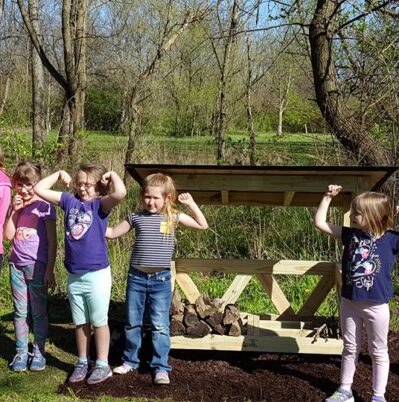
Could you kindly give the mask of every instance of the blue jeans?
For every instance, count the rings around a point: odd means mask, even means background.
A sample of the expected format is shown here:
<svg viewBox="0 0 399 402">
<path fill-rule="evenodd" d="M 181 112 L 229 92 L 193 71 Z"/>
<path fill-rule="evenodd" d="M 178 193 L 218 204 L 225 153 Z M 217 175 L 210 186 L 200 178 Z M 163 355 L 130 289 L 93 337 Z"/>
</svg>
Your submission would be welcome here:
<svg viewBox="0 0 399 402">
<path fill-rule="evenodd" d="M 162 371 L 172 371 L 168 363 L 168 357 L 170 349 L 170 337 L 169 328 L 170 324 L 169 313 L 172 293 L 171 290 L 171 274 L 170 270 L 165 270 L 158 272 L 149 274 L 130 268 L 128 275 L 126 296 L 127 318 L 127 323 L 125 327 L 126 344 L 122 359 L 133 368 L 138 368 L 139 364 L 138 353 L 140 349 L 142 341 L 142 332 L 143 322 L 146 304 L 149 310 L 149 316 L 151 325 L 151 329 L 153 353 L 150 366 L 155 373 Z"/>
</svg>

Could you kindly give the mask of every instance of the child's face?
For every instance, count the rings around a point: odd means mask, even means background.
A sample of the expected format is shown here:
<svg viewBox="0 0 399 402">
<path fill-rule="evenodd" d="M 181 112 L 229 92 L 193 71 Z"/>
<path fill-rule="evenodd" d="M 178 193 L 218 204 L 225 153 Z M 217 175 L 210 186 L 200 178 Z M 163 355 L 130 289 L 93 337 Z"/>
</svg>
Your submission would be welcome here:
<svg viewBox="0 0 399 402">
<path fill-rule="evenodd" d="M 147 186 L 144 192 L 143 197 L 143 203 L 145 210 L 151 213 L 159 213 L 162 209 L 164 205 L 165 201 L 162 191 L 162 187 L 156 186 Z"/>
<path fill-rule="evenodd" d="M 96 188 L 96 183 L 93 177 L 85 172 L 79 171 L 76 176 L 75 189 L 81 201 L 88 201 L 99 196 Z"/>
<path fill-rule="evenodd" d="M 363 216 L 360 212 L 355 210 L 351 210 L 350 217 L 352 227 L 363 230 L 367 230 L 369 229 L 366 224 L 365 220 Z"/>
<path fill-rule="evenodd" d="M 21 197 L 24 203 L 26 203 L 30 201 L 35 197 L 35 192 L 34 194 L 33 188 L 37 181 L 31 181 L 33 182 L 27 181 L 17 181 L 14 183 L 14 187 L 16 191 L 16 194 Z"/>
</svg>

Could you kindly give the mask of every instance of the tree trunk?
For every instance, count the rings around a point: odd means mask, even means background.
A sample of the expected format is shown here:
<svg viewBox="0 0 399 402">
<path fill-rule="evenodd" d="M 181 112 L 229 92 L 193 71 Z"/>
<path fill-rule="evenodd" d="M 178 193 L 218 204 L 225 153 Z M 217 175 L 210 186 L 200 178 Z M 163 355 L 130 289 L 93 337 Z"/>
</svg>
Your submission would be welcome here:
<svg viewBox="0 0 399 402">
<path fill-rule="evenodd" d="M 217 147 L 217 161 L 222 163 L 225 159 L 225 137 L 227 112 L 226 95 L 226 89 L 228 77 L 228 71 L 230 63 L 231 49 L 234 38 L 234 34 L 237 28 L 239 8 L 236 0 L 233 3 L 230 22 L 229 34 L 226 40 L 224 47 L 223 59 L 220 65 L 220 76 L 219 80 L 216 112 L 215 119 L 215 127 L 214 132 L 216 137 Z"/>
<path fill-rule="evenodd" d="M 140 114 L 138 104 L 138 83 L 131 89 L 130 100 L 128 105 L 126 123 L 126 127 L 124 131 L 127 131 L 128 135 L 128 142 L 126 151 L 125 156 L 125 163 L 131 163 L 137 139 L 137 131 L 139 123 Z M 128 176 L 125 171 L 124 180 L 125 184 Z"/>
<path fill-rule="evenodd" d="M 32 157 L 42 159 L 42 151 L 44 140 L 44 135 L 46 131 L 45 85 L 44 78 L 44 68 L 39 56 L 33 44 L 31 44 L 31 55 L 32 95 L 33 127 L 32 138 Z M 28 6 L 29 13 L 33 28 L 40 39 L 41 34 L 41 28 L 39 20 L 39 15 L 38 0 L 30 0 Z"/>
<path fill-rule="evenodd" d="M 77 69 L 78 88 L 77 89 L 76 100 L 77 114 L 76 119 L 79 130 L 81 129 L 85 129 L 85 115 L 84 110 L 85 106 L 87 82 L 86 63 L 86 33 L 87 1 L 79 1 L 77 5 L 76 16 L 76 34 L 75 32 L 76 39 L 74 45 L 75 49 L 74 50 Z"/>
<path fill-rule="evenodd" d="M 251 47 L 251 43 L 250 38 L 251 37 L 247 36 L 247 71 L 246 94 L 246 103 L 247 125 L 247 129 L 249 137 L 250 149 L 250 157 L 249 155 L 251 165 L 256 165 L 256 135 L 253 122 L 252 107 L 251 101 L 252 89 L 252 66 Z"/>
<path fill-rule="evenodd" d="M 382 165 L 389 164 L 391 159 L 384 147 L 367 132 L 361 130 L 360 125 L 350 115 L 343 100 L 342 92 L 340 88 L 334 63 L 334 56 L 332 47 L 333 43 L 334 30 L 336 26 L 337 9 L 339 8 L 340 0 L 318 0 L 312 21 L 309 30 L 309 36 L 311 51 L 311 57 L 317 103 L 324 118 L 332 132 L 345 148 L 350 151 L 360 165 Z"/>
<path fill-rule="evenodd" d="M 7 74 L 5 81 L 3 93 L 1 97 L 0 98 L 0 117 L 2 116 L 8 97 L 11 79 Z"/>
</svg>

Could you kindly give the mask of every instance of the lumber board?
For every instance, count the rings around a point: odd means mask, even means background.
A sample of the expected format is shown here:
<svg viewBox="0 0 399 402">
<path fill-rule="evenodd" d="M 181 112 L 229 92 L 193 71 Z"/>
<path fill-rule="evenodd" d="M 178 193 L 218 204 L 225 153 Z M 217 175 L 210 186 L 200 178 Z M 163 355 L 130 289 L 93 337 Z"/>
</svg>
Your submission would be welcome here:
<svg viewBox="0 0 399 402">
<path fill-rule="evenodd" d="M 228 205 L 233 206 L 245 205 L 254 206 L 283 206 L 284 194 L 283 192 L 271 192 L 249 191 L 244 190 L 240 191 L 229 191 L 229 196 Z M 316 207 L 319 205 L 322 194 L 318 193 L 310 193 L 300 192 L 296 191 L 291 201 L 290 206 L 294 207 Z M 190 190 L 190 192 L 198 204 L 205 205 L 223 205 L 222 197 L 222 193 L 220 190 L 208 191 L 202 191 Z M 341 207 L 346 204 L 346 200 L 351 198 L 349 194 L 341 194 L 332 200 L 331 207 Z"/>
<path fill-rule="evenodd" d="M 189 303 L 194 304 L 197 299 L 201 295 L 198 289 L 195 284 L 187 273 L 181 272 L 177 272 L 176 275 L 176 281 L 189 302 Z"/>
<path fill-rule="evenodd" d="M 322 276 L 317 284 L 308 298 L 304 303 L 300 310 L 298 311 L 297 316 L 301 317 L 302 316 L 311 316 L 315 314 L 323 301 L 333 287 L 335 283 L 335 277 L 327 276 Z"/>
<path fill-rule="evenodd" d="M 229 192 L 224 190 L 222 191 L 221 192 L 222 204 L 224 205 L 228 205 L 229 203 Z"/>
<path fill-rule="evenodd" d="M 336 175 L 332 174 L 318 175 L 317 180 L 313 180 L 307 175 L 298 174 L 294 175 L 281 175 L 277 174 L 269 175 L 239 174 L 229 175 L 217 173 L 211 174 L 198 174 L 176 173 L 174 177 L 175 182 L 178 183 L 179 190 L 190 191 L 194 190 L 199 191 L 220 191 L 224 190 L 231 191 L 244 191 L 248 192 L 255 191 L 279 192 L 294 191 L 294 192 L 319 193 L 321 188 L 326 189 L 330 183 L 335 183 L 337 179 Z M 339 176 L 340 184 L 346 192 L 357 192 L 358 188 L 358 177 L 356 174 Z"/>
<path fill-rule="evenodd" d="M 328 275 L 335 276 L 335 262 L 317 261 L 291 260 L 253 260 L 231 259 L 203 259 L 189 258 L 187 259 L 176 259 L 176 269 L 178 273 L 187 272 L 218 272 L 242 274 L 258 274 L 307 275 Z"/>
<path fill-rule="evenodd" d="M 273 276 L 269 274 L 258 274 L 256 277 L 262 285 L 266 291 L 277 310 L 280 314 L 280 316 L 284 315 L 285 317 L 290 316 L 295 316 L 295 313 L 292 308 L 289 302 Z"/>
<path fill-rule="evenodd" d="M 175 261 L 171 261 L 171 289 L 173 294 L 174 288 L 175 290 L 176 274 L 176 266 Z"/>
<path fill-rule="evenodd" d="M 259 315 L 257 315 L 253 314 L 253 315 L 248 316 L 247 327 L 247 334 L 250 335 L 255 336 L 259 336 L 260 334 L 260 319 Z"/>
<path fill-rule="evenodd" d="M 295 191 L 287 191 L 285 192 L 284 193 L 283 205 L 285 206 L 289 206 L 291 203 L 294 197 L 295 193 Z"/>
<path fill-rule="evenodd" d="M 242 292 L 245 288 L 251 279 L 253 275 L 240 275 L 240 274 L 235 277 L 229 287 L 221 298 L 224 302 L 223 304 L 223 308 L 228 304 L 234 304 L 238 299 Z"/>
<path fill-rule="evenodd" d="M 340 355 L 343 348 L 341 340 L 333 339 L 318 339 L 315 343 L 313 337 L 301 336 L 296 337 L 294 336 L 248 336 L 250 335 L 234 337 L 210 334 L 202 338 L 191 338 L 183 336 L 175 336 L 171 337 L 171 349 L 178 349 L 218 350 L 225 351 L 244 351 L 267 352 L 294 353 Z"/>
</svg>

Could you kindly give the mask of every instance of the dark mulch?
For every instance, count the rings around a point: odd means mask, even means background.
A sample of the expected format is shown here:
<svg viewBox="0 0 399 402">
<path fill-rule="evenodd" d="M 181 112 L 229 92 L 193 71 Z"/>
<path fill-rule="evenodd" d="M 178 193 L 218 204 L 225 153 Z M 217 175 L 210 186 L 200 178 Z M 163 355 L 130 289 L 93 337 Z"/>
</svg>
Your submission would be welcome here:
<svg viewBox="0 0 399 402">
<path fill-rule="evenodd" d="M 169 399 L 175 401 L 206 401 L 321 401 L 336 389 L 339 379 L 340 358 L 320 355 L 300 355 L 203 351 L 187 351 L 172 351 L 170 360 L 173 370 L 170 376 L 172 383 L 168 386 L 153 386 L 150 371 L 145 369 L 122 376 L 114 376 L 105 382 L 94 386 L 88 386 L 86 383 L 70 386 L 77 397 L 95 398 L 101 395 L 155 399 Z M 360 358 L 353 387 L 356 401 L 369 401 L 371 396 L 372 371 L 370 357 L 364 352 Z M 390 333 L 389 340 L 390 347 L 391 369 L 386 396 L 389 402 L 399 401 L 399 333 Z M 60 387 L 60 393 L 69 393 L 68 386 L 65 384 Z"/>
</svg>

